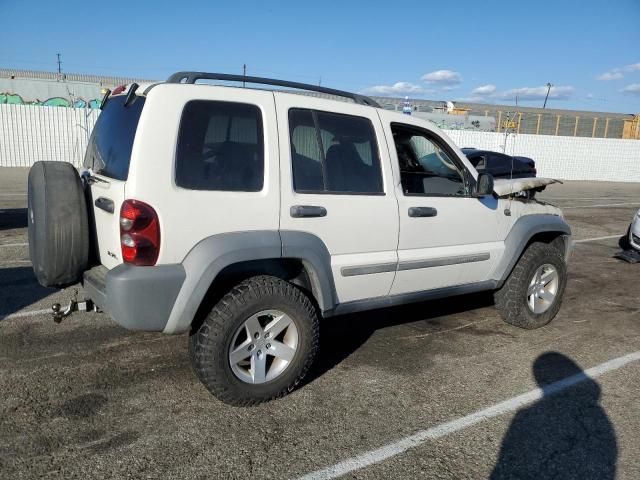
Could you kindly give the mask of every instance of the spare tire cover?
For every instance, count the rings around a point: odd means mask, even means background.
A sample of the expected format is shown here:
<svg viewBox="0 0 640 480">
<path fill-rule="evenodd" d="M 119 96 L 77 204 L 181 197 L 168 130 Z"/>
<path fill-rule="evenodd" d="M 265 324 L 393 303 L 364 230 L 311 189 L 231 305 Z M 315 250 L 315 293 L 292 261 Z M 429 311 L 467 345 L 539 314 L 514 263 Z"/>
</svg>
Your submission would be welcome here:
<svg viewBox="0 0 640 480">
<path fill-rule="evenodd" d="M 77 171 L 72 164 L 64 162 L 38 161 L 31 167 L 28 178 L 28 232 L 30 257 L 37 280 L 43 286 L 65 286 L 78 282 L 88 265 L 89 247 L 89 233 L 87 209 L 83 186 Z"/>
</svg>

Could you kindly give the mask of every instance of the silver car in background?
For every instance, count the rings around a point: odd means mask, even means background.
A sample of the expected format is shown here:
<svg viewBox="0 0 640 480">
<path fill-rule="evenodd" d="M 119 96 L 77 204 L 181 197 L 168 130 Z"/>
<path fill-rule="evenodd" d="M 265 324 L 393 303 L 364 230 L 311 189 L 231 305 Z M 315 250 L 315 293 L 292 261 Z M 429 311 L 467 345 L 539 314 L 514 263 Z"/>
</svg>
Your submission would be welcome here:
<svg viewBox="0 0 640 480">
<path fill-rule="evenodd" d="M 628 239 L 630 245 L 634 250 L 640 251 L 640 210 L 635 214 L 635 215 L 629 228 Z"/>
</svg>

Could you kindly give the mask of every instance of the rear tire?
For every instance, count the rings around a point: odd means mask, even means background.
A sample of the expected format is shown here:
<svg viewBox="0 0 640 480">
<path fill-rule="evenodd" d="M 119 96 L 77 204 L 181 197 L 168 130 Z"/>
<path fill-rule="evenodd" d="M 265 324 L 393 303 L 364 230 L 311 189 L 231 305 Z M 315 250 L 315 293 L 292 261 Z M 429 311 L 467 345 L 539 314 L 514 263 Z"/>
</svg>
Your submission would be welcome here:
<svg viewBox="0 0 640 480">
<path fill-rule="evenodd" d="M 213 395 L 225 403 L 238 406 L 254 405 L 280 397 L 290 392 L 300 383 L 314 360 L 319 340 L 319 322 L 315 307 L 308 297 L 296 286 L 278 278 L 269 276 L 256 276 L 241 282 L 219 301 L 199 328 L 191 334 L 189 342 L 192 365 L 199 379 Z M 285 362 L 273 352 L 287 342 L 292 356 Z M 285 330 L 276 334 L 277 328 L 269 329 L 269 325 L 275 325 L 277 318 L 286 318 L 290 326 Z M 264 356 L 263 376 L 255 372 L 261 367 L 254 367 L 262 357 L 260 353 Z M 254 330 L 248 330 L 248 321 L 262 323 Z M 241 360 L 232 360 L 232 353 L 240 351 Z M 255 331 L 256 337 L 249 335 L 248 331 Z"/>
<path fill-rule="evenodd" d="M 536 329 L 548 324 L 556 315 L 560 309 L 566 284 L 567 274 L 566 265 L 561 251 L 552 245 L 544 243 L 532 243 L 526 249 L 502 287 L 494 293 L 495 305 L 500 315 L 506 323 L 524 329 Z M 552 301 L 548 301 L 538 295 L 538 291 L 546 298 L 554 297 Z M 551 279 L 555 277 L 555 284 L 551 284 Z M 533 278 L 540 273 L 540 277 Z"/>
<path fill-rule="evenodd" d="M 72 164 L 64 162 L 41 161 L 35 163 L 30 169 L 28 179 L 28 233 L 30 257 L 37 280 L 42 285 L 60 287 L 76 283 L 87 268 L 89 253 L 89 233 L 87 207 L 82 184 L 77 171 Z"/>
</svg>

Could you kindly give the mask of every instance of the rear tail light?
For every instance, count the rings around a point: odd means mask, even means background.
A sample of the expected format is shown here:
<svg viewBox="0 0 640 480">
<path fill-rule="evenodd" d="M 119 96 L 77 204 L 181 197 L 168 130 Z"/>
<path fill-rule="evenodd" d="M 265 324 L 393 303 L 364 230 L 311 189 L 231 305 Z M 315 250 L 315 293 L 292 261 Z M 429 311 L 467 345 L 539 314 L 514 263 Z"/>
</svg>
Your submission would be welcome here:
<svg viewBox="0 0 640 480">
<path fill-rule="evenodd" d="M 121 206 L 120 215 L 120 233 L 122 257 L 124 262 L 141 266 L 154 266 L 158 257 L 160 246 L 160 229 L 158 216 L 154 209 L 146 203 L 136 200 L 125 200 Z"/>
</svg>

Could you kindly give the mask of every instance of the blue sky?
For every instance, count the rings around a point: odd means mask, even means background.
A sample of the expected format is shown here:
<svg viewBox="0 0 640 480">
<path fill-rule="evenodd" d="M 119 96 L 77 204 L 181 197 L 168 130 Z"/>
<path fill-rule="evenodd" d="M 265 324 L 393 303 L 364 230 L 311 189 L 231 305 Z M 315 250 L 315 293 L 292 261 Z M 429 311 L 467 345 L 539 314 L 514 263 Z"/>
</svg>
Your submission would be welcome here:
<svg viewBox="0 0 640 480">
<path fill-rule="evenodd" d="M 640 113 L 640 0 L 597 1 L 541 0 L 534 2 L 477 0 L 336 2 L 328 0 L 321 2 L 187 1 L 177 2 L 149 1 L 121 2 L 0 0 L 0 66 L 53 71 L 57 52 L 62 53 L 64 71 L 165 79 L 173 71 L 187 69 L 242 73 L 242 65 L 246 62 L 249 74 L 277 77 L 374 94 L 417 97 L 441 100 L 465 99 L 513 105 L 516 95 L 523 106 L 542 106 L 547 82 L 553 83 L 548 107 Z"/>
</svg>

